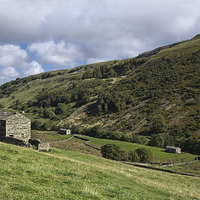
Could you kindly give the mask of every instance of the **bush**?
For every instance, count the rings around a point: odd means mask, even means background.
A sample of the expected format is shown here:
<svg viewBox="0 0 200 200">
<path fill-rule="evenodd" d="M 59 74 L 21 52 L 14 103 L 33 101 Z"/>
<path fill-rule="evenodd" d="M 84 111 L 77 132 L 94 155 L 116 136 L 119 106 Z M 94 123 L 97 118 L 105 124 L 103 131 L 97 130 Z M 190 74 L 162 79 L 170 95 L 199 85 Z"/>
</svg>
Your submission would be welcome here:
<svg viewBox="0 0 200 200">
<path fill-rule="evenodd" d="M 66 107 L 65 103 L 58 103 L 58 105 L 56 107 L 55 114 L 64 114 L 66 111 Z"/>
<path fill-rule="evenodd" d="M 140 157 L 138 156 L 137 152 L 133 151 L 129 151 L 128 156 L 128 160 L 132 162 L 139 162 L 140 161 Z"/>
<path fill-rule="evenodd" d="M 152 151 L 150 150 L 148 150 L 144 148 L 138 148 L 140 149 L 136 149 L 136 151 L 140 159 L 139 161 L 144 163 L 148 163 L 153 162 L 155 157 Z"/>
<path fill-rule="evenodd" d="M 74 134 L 80 134 L 81 130 L 80 130 L 79 126 L 73 125 L 71 128 L 71 132 Z"/>
<path fill-rule="evenodd" d="M 114 144 L 107 144 L 101 147 L 101 152 L 103 157 L 109 159 L 120 161 L 122 156 L 122 152 L 119 146 L 118 146 Z"/>
<path fill-rule="evenodd" d="M 0 104 L 0 108 L 5 108 L 5 107 L 1 102 Z"/>
<path fill-rule="evenodd" d="M 166 132 L 168 128 L 166 124 L 163 116 L 161 115 L 158 116 L 154 118 L 153 117 L 152 123 L 151 130 L 150 130 L 152 134 L 164 133 Z"/>
<path fill-rule="evenodd" d="M 151 139 L 149 140 L 148 145 L 157 147 L 164 148 L 167 146 L 174 146 L 174 140 L 173 136 L 166 134 L 156 134 L 158 135 L 153 135 Z"/>
<path fill-rule="evenodd" d="M 32 122 L 31 127 L 32 130 L 40 130 L 41 126 L 42 126 L 42 122 L 40 120 L 36 120 Z"/>
</svg>

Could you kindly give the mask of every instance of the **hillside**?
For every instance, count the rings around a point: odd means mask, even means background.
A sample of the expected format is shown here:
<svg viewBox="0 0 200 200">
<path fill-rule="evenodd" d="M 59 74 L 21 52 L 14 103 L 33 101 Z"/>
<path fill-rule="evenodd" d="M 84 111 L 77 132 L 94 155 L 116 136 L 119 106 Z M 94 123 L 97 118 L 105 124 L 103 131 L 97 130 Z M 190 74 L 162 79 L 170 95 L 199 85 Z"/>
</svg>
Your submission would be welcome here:
<svg viewBox="0 0 200 200">
<path fill-rule="evenodd" d="M 0 171 L 1 169 L 0 178 L 1 176 L 0 199 L 88 199 L 163 199 L 199 199 L 199 189 L 200 180 L 199 178 L 183 176 L 155 171 L 134 167 L 117 162 L 97 157 L 74 152 L 53 149 L 48 153 L 35 151 L 11 145 L 0 143 Z"/>
<path fill-rule="evenodd" d="M 199 154 L 200 139 L 200 83 L 199 79 L 200 71 L 200 34 L 192 39 L 158 48 L 154 50 L 140 54 L 138 57 L 80 66 L 76 68 L 45 73 L 11 81 L 0 86 L 0 107 L 8 109 L 21 110 L 26 110 L 26 116 L 32 119 L 33 129 L 48 130 L 55 130 L 61 127 L 68 127 L 73 128 L 74 132 L 80 132 L 86 128 L 90 128 L 99 125 L 106 131 L 112 131 L 114 136 L 103 135 L 96 137 L 117 138 L 122 140 L 131 141 L 133 137 L 143 135 L 147 140 L 138 142 L 146 144 L 150 138 L 149 145 L 163 147 L 167 144 L 181 146 L 184 150 L 192 153 Z M 120 132 L 121 136 L 116 136 Z"/>
</svg>

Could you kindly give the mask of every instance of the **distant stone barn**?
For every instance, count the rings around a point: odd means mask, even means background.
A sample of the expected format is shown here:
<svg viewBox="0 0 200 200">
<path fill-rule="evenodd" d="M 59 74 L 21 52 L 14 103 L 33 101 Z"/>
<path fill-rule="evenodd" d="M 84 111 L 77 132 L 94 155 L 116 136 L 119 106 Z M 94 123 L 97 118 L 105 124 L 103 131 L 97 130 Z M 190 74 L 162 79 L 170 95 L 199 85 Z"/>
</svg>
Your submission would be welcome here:
<svg viewBox="0 0 200 200">
<path fill-rule="evenodd" d="M 7 138 L 13 138 L 17 139 L 22 140 L 27 143 L 31 137 L 31 120 L 28 118 L 19 113 L 10 112 L 6 112 L 0 111 L 0 140 L 4 140 Z"/>
<path fill-rule="evenodd" d="M 59 134 L 66 135 L 70 135 L 71 134 L 71 130 L 69 129 L 60 129 L 59 132 Z"/>
<path fill-rule="evenodd" d="M 165 150 L 167 151 L 165 152 L 174 153 L 181 153 L 181 148 L 172 146 L 166 146 Z"/>
</svg>

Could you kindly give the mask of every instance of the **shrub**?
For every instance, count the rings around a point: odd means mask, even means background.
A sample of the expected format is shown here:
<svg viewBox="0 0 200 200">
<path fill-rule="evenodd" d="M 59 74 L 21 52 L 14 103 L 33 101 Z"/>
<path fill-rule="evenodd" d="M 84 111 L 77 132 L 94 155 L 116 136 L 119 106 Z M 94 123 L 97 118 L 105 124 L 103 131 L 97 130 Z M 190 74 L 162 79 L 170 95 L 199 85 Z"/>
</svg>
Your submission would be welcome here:
<svg viewBox="0 0 200 200">
<path fill-rule="evenodd" d="M 128 160 L 132 162 L 139 162 L 140 160 L 139 156 L 138 156 L 137 152 L 133 151 L 129 151 L 128 156 Z"/>
<path fill-rule="evenodd" d="M 40 120 L 37 120 L 33 121 L 31 125 L 31 129 L 36 130 L 40 130 L 41 126 L 42 126 L 42 122 Z"/>
<path fill-rule="evenodd" d="M 1 102 L 0 104 L 0 108 L 5 108 L 5 107 Z"/>
<path fill-rule="evenodd" d="M 153 162 L 155 157 L 152 151 L 150 150 L 148 150 L 144 148 L 138 148 L 140 149 L 136 149 L 136 151 L 140 159 L 140 163 L 141 162 L 145 163 L 146 161 L 146 163 Z"/>
<path fill-rule="evenodd" d="M 103 157 L 109 159 L 116 160 L 120 161 L 122 156 L 122 152 L 119 146 L 118 146 L 114 144 L 107 144 L 101 147 L 101 152 Z"/>
<path fill-rule="evenodd" d="M 152 134 L 164 133 L 166 132 L 168 127 L 167 126 L 165 122 L 164 117 L 161 115 L 158 116 L 154 118 L 153 118 L 152 122 L 151 131 Z"/>
</svg>

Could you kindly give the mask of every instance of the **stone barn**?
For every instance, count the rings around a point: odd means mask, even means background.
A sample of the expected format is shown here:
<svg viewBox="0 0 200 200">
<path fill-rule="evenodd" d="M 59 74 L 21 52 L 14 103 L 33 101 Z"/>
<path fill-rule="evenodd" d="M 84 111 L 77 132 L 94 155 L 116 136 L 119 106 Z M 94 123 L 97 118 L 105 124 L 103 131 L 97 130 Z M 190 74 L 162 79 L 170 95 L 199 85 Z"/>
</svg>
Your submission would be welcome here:
<svg viewBox="0 0 200 200">
<path fill-rule="evenodd" d="M 69 129 L 60 129 L 59 132 L 59 134 L 66 135 L 67 135 L 71 134 L 71 130 Z"/>
<path fill-rule="evenodd" d="M 167 151 L 165 152 L 174 153 L 181 153 L 181 148 L 172 146 L 166 146 L 165 150 Z"/>
<path fill-rule="evenodd" d="M 10 112 L 6 112 L 0 111 L 0 140 L 4 141 L 5 140 L 8 138 L 12 139 L 10 138 L 21 140 L 27 143 L 31 137 L 31 120 L 28 118 L 19 113 Z"/>
</svg>

